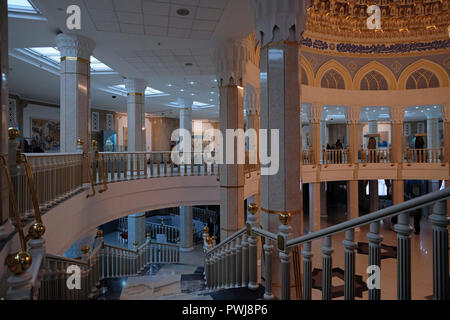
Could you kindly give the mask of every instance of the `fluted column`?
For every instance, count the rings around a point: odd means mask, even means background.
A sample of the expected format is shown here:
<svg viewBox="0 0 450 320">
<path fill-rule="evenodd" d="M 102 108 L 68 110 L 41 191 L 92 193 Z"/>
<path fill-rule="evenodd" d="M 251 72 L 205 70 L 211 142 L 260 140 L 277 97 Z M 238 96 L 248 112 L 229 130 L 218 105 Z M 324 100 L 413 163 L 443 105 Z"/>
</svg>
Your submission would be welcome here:
<svg viewBox="0 0 450 320">
<path fill-rule="evenodd" d="M 446 201 L 441 201 L 434 204 L 433 214 L 429 218 L 433 226 L 433 298 L 436 300 L 449 300 L 449 256 L 448 233 L 448 226 L 450 222 L 446 210 Z"/>
<path fill-rule="evenodd" d="M 61 58 L 60 69 L 60 122 L 61 132 L 60 136 L 61 142 L 60 152 L 75 153 L 77 150 L 77 139 L 80 138 L 84 141 L 83 151 L 88 152 L 90 147 L 91 133 L 90 89 L 90 58 L 96 44 L 91 40 L 80 35 L 60 33 L 56 38 L 56 45 L 60 53 Z"/>
<path fill-rule="evenodd" d="M 356 243 L 354 242 L 355 238 L 354 231 L 353 229 L 345 231 L 345 240 L 343 241 L 343 245 L 345 249 L 344 287 L 344 296 L 345 300 L 354 300 L 355 296 L 355 286 L 354 282 L 355 276 L 355 253 Z"/>
<path fill-rule="evenodd" d="M 347 131 L 348 143 L 348 148 L 350 153 L 349 158 L 349 163 L 354 165 L 354 179 L 347 182 L 347 208 L 348 218 L 351 219 L 357 218 L 359 215 L 359 192 L 357 176 L 358 175 L 357 171 L 358 167 L 357 163 L 359 162 L 358 157 L 358 128 L 360 113 L 360 106 L 348 106 L 346 110 Z"/>
<path fill-rule="evenodd" d="M 321 248 L 322 254 L 322 300 L 332 300 L 331 284 L 332 286 L 332 254 L 334 251 L 332 247 L 332 242 L 330 236 L 326 236 L 323 240 L 323 244 Z"/>
<path fill-rule="evenodd" d="M 374 266 L 380 268 L 381 266 L 381 243 L 383 238 L 380 234 L 380 222 L 378 221 L 370 224 L 370 232 L 366 234 L 369 242 L 369 261 L 368 266 Z M 369 294 L 368 296 L 369 300 L 380 300 L 381 296 L 381 290 L 376 287 L 377 283 L 372 283 L 372 288 L 369 288 Z"/>
<path fill-rule="evenodd" d="M 4 155 L 8 153 L 8 135 L 7 126 L 8 122 L 7 118 L 8 102 L 8 74 L 9 70 L 8 63 L 8 16 L 7 1 L 1 1 L 0 4 L 0 74 L 2 75 L 0 78 L 0 154 Z M 0 168 L 0 239 L 7 238 L 13 230 L 13 226 L 9 221 L 9 193 L 8 184 L 4 172 Z"/>
<path fill-rule="evenodd" d="M 279 130 L 279 169 L 271 175 L 261 175 L 261 220 L 263 227 L 277 234 L 279 224 L 278 217 L 274 213 L 292 214 L 291 224 L 293 236 L 301 235 L 300 223 L 302 210 L 300 199 L 301 136 L 299 66 L 299 41 L 305 28 L 306 18 L 306 11 L 311 1 L 303 1 L 287 0 L 283 1 L 261 0 L 251 0 L 255 20 L 256 33 L 260 40 L 261 104 L 261 129 L 267 129 L 269 134 L 273 134 L 270 130 Z M 279 259 L 274 259 L 272 264 L 273 272 L 273 287 L 279 291 L 274 291 L 275 295 L 280 296 L 281 273 Z M 289 265 L 289 255 L 280 251 L 280 257 L 284 266 Z M 282 292 L 282 296 L 288 293 Z"/>
<path fill-rule="evenodd" d="M 239 146 L 239 142 L 235 143 L 235 140 L 239 141 L 239 139 L 232 139 L 229 144 L 233 143 L 234 159 L 227 159 L 228 152 L 226 152 L 227 140 L 227 129 L 235 130 L 240 129 L 244 130 L 244 114 L 243 110 L 244 104 L 245 66 L 249 58 L 249 44 L 247 40 L 231 42 L 223 43 L 221 47 L 216 50 L 216 57 L 218 65 L 217 72 L 220 94 L 220 130 L 223 136 L 223 144 L 220 151 L 224 151 L 221 156 L 224 164 L 220 164 L 220 196 L 221 200 L 220 207 L 221 218 L 220 220 L 221 238 L 222 240 L 244 226 L 244 184 L 245 180 L 244 171 L 244 163 L 238 164 L 238 153 L 244 156 L 245 161 L 245 145 Z"/>
<path fill-rule="evenodd" d="M 127 119 L 128 127 L 127 131 L 128 135 L 128 152 L 145 151 L 146 142 L 145 139 L 145 92 L 147 85 L 146 81 L 139 79 L 126 79 L 124 80 L 127 92 Z"/>
<path fill-rule="evenodd" d="M 392 156 L 393 162 L 397 164 L 398 170 L 397 175 L 397 179 L 393 180 L 392 195 L 393 200 L 393 204 L 397 204 L 404 201 L 404 182 L 402 178 L 403 156 L 404 151 L 403 136 L 403 124 L 405 111 L 405 107 L 401 106 L 393 106 L 390 111 L 392 128 L 392 142 L 391 146 L 392 150 Z"/>
<path fill-rule="evenodd" d="M 411 300 L 411 241 L 410 236 L 412 229 L 409 222 L 410 218 L 409 213 L 403 213 L 398 216 L 398 223 L 394 227 L 394 229 L 397 233 L 397 292 L 398 292 L 397 296 L 399 300 Z"/>
<path fill-rule="evenodd" d="M 185 252 L 189 252 L 194 250 L 193 241 L 193 211 L 192 206 L 184 206 L 180 208 L 180 228 L 179 226 L 180 234 L 180 251 Z"/>
</svg>

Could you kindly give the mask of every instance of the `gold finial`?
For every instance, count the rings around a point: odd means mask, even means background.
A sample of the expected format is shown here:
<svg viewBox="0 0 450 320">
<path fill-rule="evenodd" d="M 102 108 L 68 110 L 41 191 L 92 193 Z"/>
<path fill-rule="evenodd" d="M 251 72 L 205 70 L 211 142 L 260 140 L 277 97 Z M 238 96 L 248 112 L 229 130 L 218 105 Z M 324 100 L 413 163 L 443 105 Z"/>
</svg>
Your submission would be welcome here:
<svg viewBox="0 0 450 320">
<path fill-rule="evenodd" d="M 146 237 L 151 238 L 151 233 L 147 233 L 146 236 Z"/>
<path fill-rule="evenodd" d="M 82 139 L 80 138 L 77 139 L 77 144 L 78 146 L 82 146 L 84 143 Z"/>
<path fill-rule="evenodd" d="M 89 246 L 86 245 L 82 247 L 81 250 L 83 254 L 87 254 L 90 250 Z"/>
<path fill-rule="evenodd" d="M 206 225 L 203 229 L 204 232 L 207 233 L 209 232 L 209 229 Z"/>
<path fill-rule="evenodd" d="M 29 269 L 32 263 L 32 258 L 30 254 L 27 252 L 21 251 L 16 254 L 12 255 L 8 255 L 6 259 L 6 263 L 8 267 L 8 268 L 13 274 L 18 275 L 24 272 Z"/>
<path fill-rule="evenodd" d="M 136 241 L 134 241 L 133 244 L 136 248 L 138 246 L 138 242 Z"/>
<path fill-rule="evenodd" d="M 103 237 L 103 231 L 101 230 L 97 230 L 96 236 L 99 237 L 97 238 Z"/>
<path fill-rule="evenodd" d="M 29 236 L 33 239 L 39 239 L 44 235 L 45 231 L 46 230 L 44 225 L 41 223 L 36 222 L 30 227 L 28 232 Z"/>
<path fill-rule="evenodd" d="M 280 213 L 279 215 L 279 219 L 282 224 L 286 226 L 287 225 L 288 225 L 291 215 L 291 213 Z"/>
<path fill-rule="evenodd" d="M 96 140 L 92 140 L 92 146 L 95 147 L 96 147 L 98 143 L 97 142 Z"/>
<path fill-rule="evenodd" d="M 12 127 L 8 128 L 8 135 L 10 140 L 15 140 L 20 135 L 19 131 L 17 127 Z"/>
<path fill-rule="evenodd" d="M 253 215 L 255 215 L 257 213 L 258 209 L 258 208 L 257 204 L 253 203 L 252 203 L 248 205 L 248 211 Z"/>
</svg>

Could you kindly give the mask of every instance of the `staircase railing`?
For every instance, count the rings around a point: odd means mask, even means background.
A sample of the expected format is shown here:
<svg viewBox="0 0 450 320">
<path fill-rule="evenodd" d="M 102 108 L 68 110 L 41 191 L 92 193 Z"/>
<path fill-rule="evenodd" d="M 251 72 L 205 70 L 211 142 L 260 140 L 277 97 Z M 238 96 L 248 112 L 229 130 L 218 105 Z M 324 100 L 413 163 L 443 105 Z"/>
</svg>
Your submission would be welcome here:
<svg viewBox="0 0 450 320">
<path fill-rule="evenodd" d="M 106 244 L 103 242 L 102 233 L 100 230 L 97 234 L 96 245 L 91 252 L 89 247 L 82 247 L 83 254 L 82 259 L 72 259 L 64 257 L 46 254 L 44 260 L 40 269 L 37 284 L 32 290 L 39 292 L 35 298 L 42 300 L 82 300 L 94 298 L 99 294 L 100 281 L 104 279 L 121 277 L 134 276 L 144 271 L 147 266 L 151 264 L 164 264 L 179 263 L 180 258 L 178 245 L 165 243 L 159 243 L 154 241 L 147 237 L 147 241 L 133 250 Z M 79 270 L 79 285 L 77 288 L 75 278 L 77 273 L 73 270 Z M 73 286 L 69 286 L 72 282 Z"/>
<path fill-rule="evenodd" d="M 257 255 L 257 236 L 264 239 L 264 257 L 265 299 L 272 299 L 272 271 L 271 261 L 275 261 L 272 250 L 272 243 L 276 243 L 279 253 L 281 288 L 281 299 L 291 299 L 291 256 L 297 249 L 303 256 L 302 266 L 294 265 L 295 278 L 299 277 L 299 268 L 303 269 L 302 280 L 296 279 L 296 284 L 301 285 L 301 294 L 296 287 L 297 297 L 306 300 L 312 299 L 312 241 L 322 239 L 322 300 L 332 299 L 332 256 L 334 251 L 332 247 L 332 236 L 339 233 L 345 233 L 345 238 L 343 242 L 345 259 L 344 278 L 344 299 L 349 300 L 355 299 L 355 252 L 356 246 L 354 235 L 356 228 L 369 225 L 371 230 L 367 235 L 369 246 L 369 267 L 375 280 L 369 287 L 369 300 L 377 300 L 381 299 L 381 289 L 378 285 L 381 276 L 378 272 L 381 265 L 381 245 L 383 238 L 380 234 L 380 220 L 398 216 L 398 222 L 394 228 L 397 235 L 397 297 L 401 300 L 411 299 L 411 246 L 410 234 L 412 229 L 409 223 L 409 212 L 434 204 L 433 214 L 429 217 L 433 230 L 433 298 L 437 300 L 449 300 L 449 252 L 447 227 L 450 221 L 446 214 L 445 201 L 450 198 L 450 188 L 428 194 L 336 225 L 292 239 L 290 239 L 291 228 L 289 225 L 290 213 L 279 214 L 280 219 L 279 234 L 257 228 L 255 204 L 250 205 L 247 226 L 230 236 L 212 249 L 207 251 L 205 261 L 206 283 L 210 290 L 239 287 L 247 287 L 253 290 L 258 288 L 256 259 Z"/>
</svg>

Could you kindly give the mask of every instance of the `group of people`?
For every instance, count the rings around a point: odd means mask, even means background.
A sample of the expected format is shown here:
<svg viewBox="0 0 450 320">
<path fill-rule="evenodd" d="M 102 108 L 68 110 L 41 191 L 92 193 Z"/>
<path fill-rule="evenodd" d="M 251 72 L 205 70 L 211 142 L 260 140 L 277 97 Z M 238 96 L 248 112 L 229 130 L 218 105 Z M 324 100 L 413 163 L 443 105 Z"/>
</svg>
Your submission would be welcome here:
<svg viewBox="0 0 450 320">
<path fill-rule="evenodd" d="M 341 150 L 343 149 L 343 145 L 340 139 L 337 139 L 336 143 L 335 144 L 330 146 L 330 144 L 327 144 L 327 149 L 330 150 Z"/>
</svg>

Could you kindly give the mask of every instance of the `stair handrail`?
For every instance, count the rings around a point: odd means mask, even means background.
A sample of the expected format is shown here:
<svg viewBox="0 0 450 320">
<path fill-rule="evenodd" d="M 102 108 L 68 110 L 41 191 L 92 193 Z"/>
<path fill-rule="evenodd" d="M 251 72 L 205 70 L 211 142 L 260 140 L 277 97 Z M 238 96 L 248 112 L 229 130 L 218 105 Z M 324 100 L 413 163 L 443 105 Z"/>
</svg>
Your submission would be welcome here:
<svg viewBox="0 0 450 320">
<path fill-rule="evenodd" d="M 252 232 L 262 237 L 268 238 L 272 240 L 277 241 L 277 234 L 270 232 L 261 228 L 257 228 L 253 227 L 252 230 Z"/>
<path fill-rule="evenodd" d="M 52 254 L 46 253 L 45 258 L 46 259 L 53 260 L 70 263 L 75 265 L 82 266 L 87 266 L 90 264 L 86 261 L 81 259 L 67 258 L 69 257 L 60 256 Z"/>
<path fill-rule="evenodd" d="M 439 201 L 445 200 L 450 198 L 450 187 L 442 190 L 424 195 L 402 203 L 393 205 L 354 219 L 337 224 L 296 238 L 291 239 L 286 242 L 286 249 L 295 246 L 303 244 L 311 241 L 359 227 L 387 218 L 415 210 L 422 207 L 427 206 Z"/>
<path fill-rule="evenodd" d="M 225 245 L 229 243 L 239 236 L 243 234 L 247 231 L 247 227 L 243 227 L 243 228 L 239 230 L 222 241 L 217 245 L 213 248 L 209 250 L 207 250 L 206 255 L 207 256 L 211 255 L 213 253 L 224 246 Z"/>
</svg>

